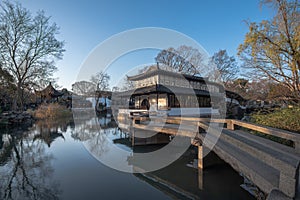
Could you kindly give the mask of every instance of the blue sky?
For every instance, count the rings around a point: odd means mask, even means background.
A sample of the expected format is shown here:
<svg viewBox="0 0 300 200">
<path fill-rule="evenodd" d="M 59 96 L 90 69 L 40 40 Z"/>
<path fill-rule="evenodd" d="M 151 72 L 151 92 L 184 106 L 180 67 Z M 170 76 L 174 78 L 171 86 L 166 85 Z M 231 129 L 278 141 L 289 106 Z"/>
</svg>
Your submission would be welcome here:
<svg viewBox="0 0 300 200">
<path fill-rule="evenodd" d="M 33 12 L 40 10 L 44 10 L 47 16 L 52 16 L 52 21 L 58 24 L 60 31 L 58 38 L 65 41 L 65 47 L 66 51 L 63 60 L 57 61 L 58 71 L 55 75 L 58 79 L 58 84 L 69 89 L 71 88 L 71 84 L 75 82 L 82 63 L 89 54 L 97 45 L 115 34 L 129 29 L 145 27 L 159 27 L 171 29 L 178 31 L 194 39 L 206 49 L 210 55 L 221 49 L 226 49 L 230 55 L 236 55 L 238 45 L 242 43 L 245 35 L 248 30 L 244 20 L 254 21 L 258 22 L 264 19 L 269 19 L 273 14 L 271 10 L 265 7 L 260 8 L 258 0 L 223 0 L 209 1 L 205 0 L 191 1 L 168 1 L 164 0 L 150 1 L 115 1 L 111 0 L 105 1 L 97 1 L 79 0 L 75 1 L 67 0 L 18 0 L 22 5 Z M 117 68 L 153 62 L 156 51 L 147 51 L 138 62 L 128 58 L 120 59 Z M 114 72 L 111 82 L 112 85 L 117 80 L 116 77 L 121 76 Z"/>
</svg>

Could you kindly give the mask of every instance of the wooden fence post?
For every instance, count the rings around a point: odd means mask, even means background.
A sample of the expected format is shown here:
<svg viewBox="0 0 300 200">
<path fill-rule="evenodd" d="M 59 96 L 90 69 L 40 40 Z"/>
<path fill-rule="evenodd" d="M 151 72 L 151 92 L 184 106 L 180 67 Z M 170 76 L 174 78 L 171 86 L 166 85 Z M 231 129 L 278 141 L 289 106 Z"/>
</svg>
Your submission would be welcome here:
<svg viewBox="0 0 300 200">
<path fill-rule="evenodd" d="M 226 120 L 227 124 L 227 129 L 232 130 L 234 130 L 234 124 L 233 120 Z"/>
<path fill-rule="evenodd" d="M 131 138 L 131 142 L 132 148 L 135 144 L 135 118 L 132 118 L 130 126 Z"/>
<path fill-rule="evenodd" d="M 204 165 L 203 164 L 203 153 L 204 149 L 203 145 L 199 145 L 198 148 L 198 168 L 203 169 Z"/>
</svg>

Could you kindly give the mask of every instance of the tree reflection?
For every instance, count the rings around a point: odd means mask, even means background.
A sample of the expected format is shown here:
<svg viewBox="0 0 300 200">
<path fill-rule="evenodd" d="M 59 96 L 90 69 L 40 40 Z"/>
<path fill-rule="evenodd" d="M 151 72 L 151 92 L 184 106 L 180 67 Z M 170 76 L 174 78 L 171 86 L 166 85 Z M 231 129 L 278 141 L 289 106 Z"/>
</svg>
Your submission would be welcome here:
<svg viewBox="0 0 300 200">
<path fill-rule="evenodd" d="M 0 163 L 1 161 L 0 174 L 1 179 L 0 186 L 0 199 L 58 199 L 61 192 L 59 188 L 59 183 L 51 178 L 54 171 L 51 162 L 53 159 L 53 155 L 47 152 L 47 146 L 43 143 L 46 142 L 50 146 L 51 142 L 49 143 L 48 138 L 56 137 L 51 135 L 54 132 L 49 130 L 63 130 L 56 127 L 49 127 L 49 129 L 41 128 L 49 125 L 36 124 L 34 128 L 21 134 L 17 134 L 13 131 L 2 135 L 1 139 L 3 143 L 3 147 L 0 151 Z"/>
<path fill-rule="evenodd" d="M 105 135 L 105 129 L 101 129 L 99 123 L 98 118 L 96 117 L 91 117 L 93 118 L 81 119 L 76 122 L 75 132 L 72 135 L 73 138 L 77 138 L 84 143 L 84 144 L 88 149 L 90 151 L 95 155 L 99 155 L 99 156 L 106 152 L 108 147 L 107 146 L 108 141 Z"/>
<path fill-rule="evenodd" d="M 73 110 L 74 121 L 76 125 L 75 127 L 75 131 L 72 133 L 72 137 L 83 142 L 85 146 L 93 155 L 100 156 L 102 155 L 109 150 L 109 140 L 107 136 L 112 130 L 112 126 L 116 125 L 114 121 L 113 121 L 109 118 L 103 117 L 105 118 L 99 118 L 93 114 L 89 114 L 84 111 L 79 111 Z"/>
<path fill-rule="evenodd" d="M 52 142 L 56 139 L 60 137 L 64 139 L 63 133 L 67 131 L 68 126 L 72 125 L 72 120 L 68 118 L 63 119 L 57 120 L 40 121 L 35 124 L 36 129 L 38 133 L 39 134 L 35 134 L 33 140 L 39 140 L 43 141 L 50 147 Z"/>
</svg>

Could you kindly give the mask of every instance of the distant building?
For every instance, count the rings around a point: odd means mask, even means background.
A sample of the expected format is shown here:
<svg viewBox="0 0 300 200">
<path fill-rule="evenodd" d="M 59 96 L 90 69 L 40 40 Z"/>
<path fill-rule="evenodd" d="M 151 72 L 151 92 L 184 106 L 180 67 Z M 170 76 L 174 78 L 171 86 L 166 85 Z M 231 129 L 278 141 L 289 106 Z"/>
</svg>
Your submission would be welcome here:
<svg viewBox="0 0 300 200">
<path fill-rule="evenodd" d="M 37 97 L 37 103 L 43 103 L 43 102 L 47 103 L 58 102 L 60 96 L 61 98 L 64 94 L 64 93 L 57 90 L 52 86 L 51 82 L 49 82 L 49 85 L 44 89 L 40 91 L 35 91 L 35 93 Z"/>
</svg>

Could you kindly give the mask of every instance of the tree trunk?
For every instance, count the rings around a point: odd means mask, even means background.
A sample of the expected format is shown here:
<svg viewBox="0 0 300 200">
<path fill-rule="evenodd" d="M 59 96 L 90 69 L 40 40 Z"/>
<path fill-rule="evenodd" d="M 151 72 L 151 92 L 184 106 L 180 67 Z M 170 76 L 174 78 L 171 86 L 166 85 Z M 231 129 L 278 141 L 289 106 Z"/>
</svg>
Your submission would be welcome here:
<svg viewBox="0 0 300 200">
<path fill-rule="evenodd" d="M 99 101 L 100 95 L 97 93 L 96 92 L 95 98 L 96 102 L 95 107 L 96 112 L 98 112 L 99 106 Z"/>
<path fill-rule="evenodd" d="M 21 82 L 20 81 L 17 85 L 17 110 L 19 110 L 23 111 L 24 107 L 24 102 L 23 102 L 24 100 L 23 95 L 23 91 L 21 86 Z"/>
</svg>

